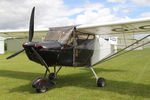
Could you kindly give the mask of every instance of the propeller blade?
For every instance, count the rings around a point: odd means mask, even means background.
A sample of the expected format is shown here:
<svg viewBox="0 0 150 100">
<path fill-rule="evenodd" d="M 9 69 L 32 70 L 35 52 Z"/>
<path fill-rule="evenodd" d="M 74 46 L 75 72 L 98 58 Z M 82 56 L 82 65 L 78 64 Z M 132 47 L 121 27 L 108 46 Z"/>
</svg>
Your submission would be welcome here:
<svg viewBox="0 0 150 100">
<path fill-rule="evenodd" d="M 48 66 L 44 60 L 34 48 L 32 47 L 33 52 L 34 52 L 39 60 L 40 60 L 41 64 L 43 64 L 47 70 L 47 72 L 48 70 L 50 74 L 50 69 L 49 71 Z"/>
<path fill-rule="evenodd" d="M 34 34 L 34 17 L 35 7 L 33 7 L 30 19 L 29 32 L 29 42 L 31 42 Z"/>
<path fill-rule="evenodd" d="M 5 59 L 9 59 L 16 56 L 24 51 L 24 49 L 21 50 L 10 56 Z"/>
</svg>

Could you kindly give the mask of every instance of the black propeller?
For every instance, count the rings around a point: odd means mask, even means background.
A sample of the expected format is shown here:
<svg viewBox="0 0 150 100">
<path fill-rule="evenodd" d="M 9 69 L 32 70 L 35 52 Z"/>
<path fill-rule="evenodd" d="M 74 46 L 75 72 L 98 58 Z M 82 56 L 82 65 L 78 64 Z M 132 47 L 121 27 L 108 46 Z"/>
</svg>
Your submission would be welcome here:
<svg viewBox="0 0 150 100">
<path fill-rule="evenodd" d="M 29 31 L 29 42 L 31 42 L 34 34 L 34 17 L 35 7 L 33 7 L 31 14 L 30 20 Z M 21 50 L 10 56 L 5 59 L 9 59 L 16 56 L 24 51 L 24 49 Z"/>
<path fill-rule="evenodd" d="M 17 55 L 23 52 L 25 50 L 23 49 L 10 56 L 5 59 L 9 59 L 16 56 Z"/>
<path fill-rule="evenodd" d="M 29 42 L 31 42 L 34 34 L 34 17 L 35 7 L 33 7 L 30 19 L 29 32 Z"/>
</svg>

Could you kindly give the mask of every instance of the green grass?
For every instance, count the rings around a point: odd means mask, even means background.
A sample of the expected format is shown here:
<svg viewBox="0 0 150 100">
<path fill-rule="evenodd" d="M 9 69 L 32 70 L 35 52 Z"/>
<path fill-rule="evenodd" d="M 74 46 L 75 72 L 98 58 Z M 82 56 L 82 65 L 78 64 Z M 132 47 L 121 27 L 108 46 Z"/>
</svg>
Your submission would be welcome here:
<svg viewBox="0 0 150 100">
<path fill-rule="evenodd" d="M 36 93 L 36 92 L 31 86 L 33 80 L 37 77 L 39 77 L 43 75 L 45 70 L 44 67 L 40 66 L 40 65 L 33 62 L 29 61 L 25 54 L 26 53 L 23 53 L 14 58 L 9 60 L 5 60 L 5 58 L 11 54 L 13 53 L 7 53 L 3 55 L 0 55 L 0 100 L 150 100 L 150 49 L 145 49 L 147 50 L 138 51 L 134 51 L 116 58 L 109 61 L 96 66 L 94 66 L 95 71 L 97 72 L 98 76 L 103 76 L 106 80 L 107 84 L 106 87 L 102 88 L 98 88 L 96 85 L 96 81 L 94 76 L 92 72 L 87 68 L 82 68 L 63 67 L 61 71 L 59 73 L 56 81 L 56 86 L 55 86 L 45 93 L 40 93 L 42 94 Z"/>
</svg>

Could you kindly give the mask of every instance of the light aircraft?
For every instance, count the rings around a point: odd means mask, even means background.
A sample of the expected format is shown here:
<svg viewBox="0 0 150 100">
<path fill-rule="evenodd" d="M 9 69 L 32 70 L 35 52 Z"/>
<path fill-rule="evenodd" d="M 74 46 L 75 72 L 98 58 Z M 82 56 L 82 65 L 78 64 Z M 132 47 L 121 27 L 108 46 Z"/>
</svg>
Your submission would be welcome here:
<svg viewBox="0 0 150 100">
<path fill-rule="evenodd" d="M 96 78 L 97 86 L 100 87 L 104 87 L 106 83 L 104 78 L 102 77 L 99 78 L 92 67 L 96 65 L 109 60 L 113 58 L 121 55 L 136 49 L 149 43 L 150 43 L 150 41 L 145 42 L 141 44 L 138 43 L 142 41 L 150 36 L 150 19 L 145 19 L 135 20 L 120 22 L 109 23 L 89 25 L 78 25 L 74 26 L 58 27 L 53 27 L 49 29 L 49 31 L 45 37 L 45 40 L 42 42 L 33 42 L 32 40 L 34 33 L 34 16 L 35 6 L 32 10 L 30 21 L 29 30 L 29 41 L 24 43 L 23 44 L 24 49 L 8 57 L 7 59 L 14 57 L 24 51 L 30 60 L 40 64 L 46 68 L 45 74 L 42 78 L 38 78 L 34 80 L 32 84 L 33 88 L 35 88 L 37 92 L 45 92 L 51 87 L 56 84 L 53 82 L 56 77 L 62 66 L 75 67 L 88 67 L 93 73 Z M 128 37 L 132 37 L 133 39 L 134 34 L 147 34 L 147 35 L 135 41 L 129 45 L 126 42 L 126 40 L 123 42 L 127 44 L 118 51 L 113 51 L 112 49 L 112 45 L 117 45 L 117 38 L 113 38 L 114 36 L 119 38 L 120 37 L 124 39 Z M 54 72 L 50 72 L 49 67 L 54 67 Z M 56 66 L 60 66 L 57 71 Z"/>
</svg>

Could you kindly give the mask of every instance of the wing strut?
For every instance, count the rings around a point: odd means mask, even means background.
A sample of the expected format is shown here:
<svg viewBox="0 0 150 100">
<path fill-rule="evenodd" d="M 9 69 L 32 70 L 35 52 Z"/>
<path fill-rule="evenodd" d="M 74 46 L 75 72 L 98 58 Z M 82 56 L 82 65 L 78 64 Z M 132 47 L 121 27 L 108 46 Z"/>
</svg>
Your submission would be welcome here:
<svg viewBox="0 0 150 100">
<path fill-rule="evenodd" d="M 138 40 L 130 45 L 126 47 L 111 55 L 101 60 L 95 64 L 91 66 L 94 66 L 103 62 L 107 61 L 111 59 L 122 55 L 129 52 L 134 50 L 142 46 L 146 45 L 150 43 L 150 41 L 149 41 L 138 46 L 126 51 L 123 51 L 134 45 L 135 44 L 136 44 L 150 36 L 150 34 L 146 36 L 139 40 Z M 120 53 L 121 52 L 123 53 Z"/>
</svg>

